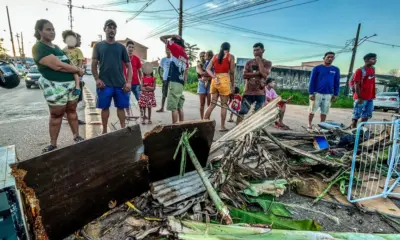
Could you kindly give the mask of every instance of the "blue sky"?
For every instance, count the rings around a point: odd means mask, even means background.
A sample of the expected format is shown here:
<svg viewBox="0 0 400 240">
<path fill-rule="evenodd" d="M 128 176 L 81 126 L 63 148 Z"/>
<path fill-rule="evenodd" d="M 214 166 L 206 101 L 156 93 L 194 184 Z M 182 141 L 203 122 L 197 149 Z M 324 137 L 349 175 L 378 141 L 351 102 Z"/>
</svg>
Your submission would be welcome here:
<svg viewBox="0 0 400 240">
<path fill-rule="evenodd" d="M 320 0 L 311 3 L 244 18 L 229 20 L 221 22 L 240 27 L 261 32 L 297 39 L 340 46 L 344 46 L 347 40 L 354 39 L 358 22 L 362 24 L 360 37 L 378 34 L 369 40 L 400 45 L 400 23 L 399 18 L 400 0 Z M 210 49 L 217 52 L 221 43 L 228 40 L 232 46 L 231 52 L 237 57 L 252 57 L 252 45 L 256 42 L 263 42 L 266 48 L 265 58 L 272 60 L 273 64 L 288 65 L 297 65 L 304 61 L 320 60 L 323 56 L 304 59 L 298 59 L 307 56 L 322 54 L 329 50 L 337 51 L 341 49 L 323 47 L 312 45 L 285 42 L 277 39 L 236 31 L 226 28 L 221 28 L 213 24 L 197 24 L 193 27 L 184 28 L 183 36 L 186 41 L 197 45 L 203 50 Z M 117 21 L 118 25 L 117 39 L 123 39 L 129 37 L 149 47 L 149 60 L 153 60 L 163 56 L 163 46 L 157 37 L 146 39 L 149 33 L 155 28 L 166 22 L 170 17 L 172 22 L 178 17 L 167 0 L 157 0 L 145 11 L 172 10 L 167 12 L 153 13 L 144 13 L 132 21 L 124 23 L 133 13 L 124 13 L 93 11 L 74 8 L 74 29 L 82 35 L 83 44 L 82 48 L 86 56 L 90 57 L 91 50 L 89 46 L 90 41 L 98 39 L 97 35 L 102 33 L 102 25 L 106 19 L 111 18 Z M 10 49 L 8 28 L 6 24 L 5 5 L 9 5 L 14 33 L 23 32 L 25 39 L 25 49 L 29 56 L 29 49 L 35 40 L 32 36 L 35 21 L 40 18 L 46 18 L 54 23 L 57 33 L 56 44 L 63 45 L 60 32 L 68 28 L 68 9 L 64 6 L 39 0 L 2 0 L 0 6 L 4 14 L 0 14 L 1 28 L 0 37 L 5 38 L 5 45 Z M 400 49 L 366 42 L 360 46 L 357 56 L 356 67 L 363 65 L 362 56 L 369 52 L 374 52 L 378 54 L 377 72 L 386 73 L 391 69 L 400 68 L 399 56 Z M 186 16 L 197 14 L 205 15 L 213 11 L 248 2 L 257 2 L 261 0 L 217 0 L 208 2 L 207 0 L 184 0 L 184 10 L 199 4 L 209 2 L 185 12 Z M 347 74 L 351 53 L 343 53 L 338 55 L 335 64 L 340 67 L 342 73 Z M 73 4 L 79 6 L 97 5 L 115 2 L 121 2 L 121 0 L 72 0 Z M 146 2 L 133 3 L 104 8 L 110 10 L 139 10 Z M 264 9 L 269 10 L 306 2 L 311 0 L 275 0 L 268 4 L 287 3 Z M 171 0 L 172 4 L 178 9 L 179 0 Z M 65 4 L 67 0 L 50 0 L 58 3 Z M 259 5 L 260 10 L 269 4 Z M 185 23 L 189 22 L 188 16 Z M 207 29 L 208 31 L 198 29 Z"/>
</svg>

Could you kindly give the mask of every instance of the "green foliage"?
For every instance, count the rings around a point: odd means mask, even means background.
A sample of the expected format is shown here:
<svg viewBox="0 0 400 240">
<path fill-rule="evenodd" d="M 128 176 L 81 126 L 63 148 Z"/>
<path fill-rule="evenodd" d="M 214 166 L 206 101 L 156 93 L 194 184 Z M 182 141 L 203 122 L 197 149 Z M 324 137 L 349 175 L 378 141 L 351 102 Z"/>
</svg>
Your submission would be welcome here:
<svg viewBox="0 0 400 240">
<path fill-rule="evenodd" d="M 270 213 L 266 214 L 261 212 L 248 212 L 240 209 L 232 208 L 231 207 L 230 212 L 232 218 L 235 223 L 260 224 L 273 224 L 273 229 L 300 230 L 306 230 L 317 231 L 321 230 L 321 226 L 315 221 L 310 219 L 304 220 L 296 220 L 276 217 L 275 215 Z"/>
<path fill-rule="evenodd" d="M 309 103 L 309 95 L 307 91 L 293 90 L 278 90 L 280 89 L 276 90 L 278 95 L 282 96 L 283 99 L 286 99 L 293 95 L 293 99 L 290 102 L 290 104 L 299 105 L 308 105 Z M 333 103 L 332 102 L 332 107 L 335 108 L 353 108 L 353 105 L 354 101 L 352 97 L 348 97 L 343 95 L 339 95 L 337 101 Z"/>
<path fill-rule="evenodd" d="M 251 198 L 250 197 L 249 202 L 253 203 L 257 203 L 264 211 L 265 212 L 270 212 L 276 216 L 286 217 L 290 217 L 292 215 L 290 211 L 282 204 L 278 202 L 275 202 L 274 197 L 270 195 L 263 195 L 256 198 Z"/>
</svg>

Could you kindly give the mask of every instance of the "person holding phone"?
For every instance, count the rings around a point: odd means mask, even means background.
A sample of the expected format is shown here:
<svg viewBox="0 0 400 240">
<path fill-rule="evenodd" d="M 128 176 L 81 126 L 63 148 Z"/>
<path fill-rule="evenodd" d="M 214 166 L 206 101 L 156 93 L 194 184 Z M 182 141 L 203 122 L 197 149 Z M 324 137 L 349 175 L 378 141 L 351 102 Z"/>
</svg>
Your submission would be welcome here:
<svg viewBox="0 0 400 240">
<path fill-rule="evenodd" d="M 259 110 L 263 106 L 265 102 L 265 92 L 266 80 L 271 70 L 272 65 L 271 61 L 264 59 L 263 60 L 264 46 L 262 43 L 257 43 L 253 45 L 253 54 L 255 58 L 246 62 L 244 70 L 243 78 L 245 79 L 245 86 L 244 93 L 242 101 L 247 101 L 250 105 L 255 103 L 255 111 Z M 239 115 L 243 116 L 247 114 L 249 110 L 248 105 L 242 103 Z M 241 118 L 238 118 L 238 124 Z"/>
</svg>

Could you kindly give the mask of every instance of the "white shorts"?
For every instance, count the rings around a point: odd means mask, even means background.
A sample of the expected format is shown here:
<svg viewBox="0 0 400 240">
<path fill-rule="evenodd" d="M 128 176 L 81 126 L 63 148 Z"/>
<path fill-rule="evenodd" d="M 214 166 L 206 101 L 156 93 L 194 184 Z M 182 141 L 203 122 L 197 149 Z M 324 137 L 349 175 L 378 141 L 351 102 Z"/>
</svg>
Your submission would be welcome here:
<svg viewBox="0 0 400 240">
<path fill-rule="evenodd" d="M 326 115 L 330 112 L 329 111 L 331 105 L 331 101 L 332 95 L 330 94 L 323 94 L 315 93 L 315 100 L 313 101 L 310 100 L 309 111 L 309 113 L 315 114 L 320 107 L 321 114 Z"/>
</svg>

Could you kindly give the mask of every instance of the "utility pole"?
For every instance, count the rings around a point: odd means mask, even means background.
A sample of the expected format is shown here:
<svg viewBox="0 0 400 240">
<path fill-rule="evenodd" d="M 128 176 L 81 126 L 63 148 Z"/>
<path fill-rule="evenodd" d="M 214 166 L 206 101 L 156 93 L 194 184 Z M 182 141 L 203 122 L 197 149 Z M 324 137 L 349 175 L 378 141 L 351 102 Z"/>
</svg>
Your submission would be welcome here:
<svg viewBox="0 0 400 240">
<path fill-rule="evenodd" d="M 361 27 L 361 23 L 359 23 L 358 26 L 356 36 L 354 43 L 354 45 L 352 51 L 352 56 L 350 64 L 349 71 L 347 77 L 345 92 L 345 96 L 348 96 L 349 92 L 349 83 L 353 74 L 353 71 L 356 54 L 359 40 L 359 36 Z"/>
<path fill-rule="evenodd" d="M 24 46 L 23 35 L 21 31 L 21 33 L 21 57 L 25 58 Z"/>
<path fill-rule="evenodd" d="M 11 25 L 9 13 L 8 8 L 8 6 L 6 6 L 8 20 L 10 35 L 10 39 L 12 44 L 13 56 L 16 57 L 15 48 L 13 37 Z"/>
<path fill-rule="evenodd" d="M 179 35 L 182 36 L 183 22 L 183 0 L 180 0 L 179 16 Z"/>
<path fill-rule="evenodd" d="M 21 58 L 21 51 L 19 37 L 20 37 L 18 33 L 15 35 L 17 39 L 19 54 Z"/>
<path fill-rule="evenodd" d="M 72 25 L 73 20 L 72 13 L 72 0 L 68 0 L 69 15 L 70 27 L 71 31 L 73 28 L 73 23 Z"/>
</svg>

